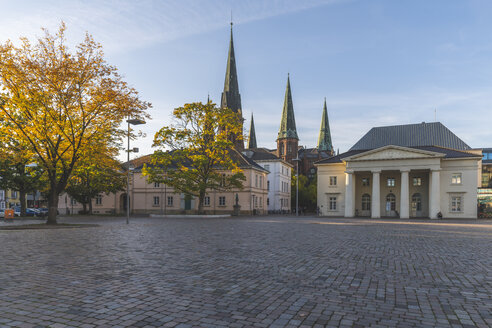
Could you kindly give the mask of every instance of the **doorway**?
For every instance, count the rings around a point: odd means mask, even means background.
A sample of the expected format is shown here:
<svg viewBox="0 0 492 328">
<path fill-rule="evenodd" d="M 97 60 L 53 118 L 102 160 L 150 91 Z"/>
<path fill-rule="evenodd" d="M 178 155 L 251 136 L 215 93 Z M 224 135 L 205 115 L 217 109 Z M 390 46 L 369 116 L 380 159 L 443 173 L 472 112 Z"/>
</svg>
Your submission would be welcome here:
<svg viewBox="0 0 492 328">
<path fill-rule="evenodd" d="M 411 216 L 416 217 L 422 217 L 422 198 L 420 193 L 416 193 L 412 195 L 411 208 Z"/>
<path fill-rule="evenodd" d="M 191 201 L 192 197 L 189 195 L 185 195 L 185 200 L 184 198 L 185 206 L 185 210 L 191 210 Z"/>
<path fill-rule="evenodd" d="M 385 215 L 389 217 L 396 217 L 396 198 L 394 194 L 391 193 L 386 196 L 386 198 Z"/>
</svg>

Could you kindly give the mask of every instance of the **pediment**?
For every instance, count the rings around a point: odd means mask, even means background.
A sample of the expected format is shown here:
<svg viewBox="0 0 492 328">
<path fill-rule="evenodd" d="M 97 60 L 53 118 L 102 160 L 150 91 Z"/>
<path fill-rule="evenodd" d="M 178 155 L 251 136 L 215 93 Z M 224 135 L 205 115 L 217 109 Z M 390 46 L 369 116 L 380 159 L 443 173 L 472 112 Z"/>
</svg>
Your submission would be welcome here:
<svg viewBox="0 0 492 328">
<path fill-rule="evenodd" d="M 386 160 L 413 159 L 434 158 L 438 157 L 442 157 L 445 155 L 440 153 L 423 150 L 404 147 L 398 146 L 393 146 L 389 145 L 391 146 L 386 146 L 361 153 L 345 158 L 344 157 L 344 161 L 363 161 Z"/>
</svg>

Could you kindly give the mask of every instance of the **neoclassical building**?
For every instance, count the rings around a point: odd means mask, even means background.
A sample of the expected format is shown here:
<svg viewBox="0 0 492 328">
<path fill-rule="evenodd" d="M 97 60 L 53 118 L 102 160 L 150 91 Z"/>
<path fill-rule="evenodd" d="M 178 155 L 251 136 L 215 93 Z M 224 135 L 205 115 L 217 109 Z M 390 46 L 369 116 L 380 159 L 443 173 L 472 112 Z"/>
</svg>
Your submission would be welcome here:
<svg viewBox="0 0 492 328">
<path fill-rule="evenodd" d="M 441 215 L 445 218 L 477 218 L 477 189 L 480 177 L 481 150 L 473 150 L 452 132 L 439 122 L 371 128 L 348 152 L 315 163 L 318 170 L 318 203 L 320 215 L 352 217 L 356 216 L 376 218 L 384 217 L 417 218 L 426 217 L 434 219 Z"/>
</svg>

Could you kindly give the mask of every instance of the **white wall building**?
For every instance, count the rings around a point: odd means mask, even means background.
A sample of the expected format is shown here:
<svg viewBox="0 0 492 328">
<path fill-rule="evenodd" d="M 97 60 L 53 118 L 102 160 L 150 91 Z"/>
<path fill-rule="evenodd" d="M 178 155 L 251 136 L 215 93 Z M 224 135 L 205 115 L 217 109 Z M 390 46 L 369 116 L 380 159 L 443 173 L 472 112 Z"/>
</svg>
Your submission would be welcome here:
<svg viewBox="0 0 492 328">
<path fill-rule="evenodd" d="M 279 158 L 266 149 L 262 148 L 244 150 L 245 155 L 252 159 L 261 166 L 270 172 L 267 177 L 268 181 L 267 180 L 268 197 L 267 201 L 268 211 L 271 213 L 283 213 L 290 212 L 291 206 L 291 178 L 293 166 L 286 161 Z"/>
<path fill-rule="evenodd" d="M 320 209 L 320 215 L 353 217 L 362 216 L 374 218 L 387 217 L 398 217 L 402 218 L 419 217 L 437 218 L 439 213 L 445 218 L 477 218 L 477 192 L 480 176 L 481 151 L 473 150 L 443 125 L 437 122 L 373 128 L 347 152 L 315 163 L 318 169 L 318 205 Z"/>
</svg>

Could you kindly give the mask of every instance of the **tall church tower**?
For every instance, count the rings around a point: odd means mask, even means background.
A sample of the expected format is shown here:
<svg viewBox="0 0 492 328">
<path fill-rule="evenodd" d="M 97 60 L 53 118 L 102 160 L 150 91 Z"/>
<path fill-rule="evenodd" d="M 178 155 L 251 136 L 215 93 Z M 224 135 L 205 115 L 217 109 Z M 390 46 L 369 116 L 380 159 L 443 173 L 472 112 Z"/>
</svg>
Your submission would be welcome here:
<svg viewBox="0 0 492 328">
<path fill-rule="evenodd" d="M 230 42 L 227 62 L 224 89 L 222 94 L 221 103 L 221 108 L 228 108 L 235 112 L 239 114 L 241 119 L 241 131 L 243 131 L 243 125 L 244 120 L 242 116 L 242 110 L 241 99 L 239 91 L 237 74 L 236 67 L 236 63 L 234 51 L 233 40 L 232 21 L 231 23 L 231 29 Z M 231 134 L 231 139 L 235 146 L 238 151 L 244 150 L 244 144 L 243 139 Z"/>
<path fill-rule="evenodd" d="M 284 103 L 280 127 L 278 134 L 277 143 L 277 156 L 290 163 L 294 164 L 293 158 L 294 159 L 298 157 L 298 143 L 299 139 L 297 134 L 294 113 L 291 91 L 290 82 L 290 78 L 288 74 L 286 90 L 285 94 Z"/>
<path fill-rule="evenodd" d="M 319 135 L 317 148 L 319 153 L 324 152 L 330 155 L 334 155 L 333 145 L 332 144 L 331 135 L 328 117 L 327 110 L 326 101 L 325 97 L 324 104 L 321 122 L 320 131 Z"/>
</svg>

